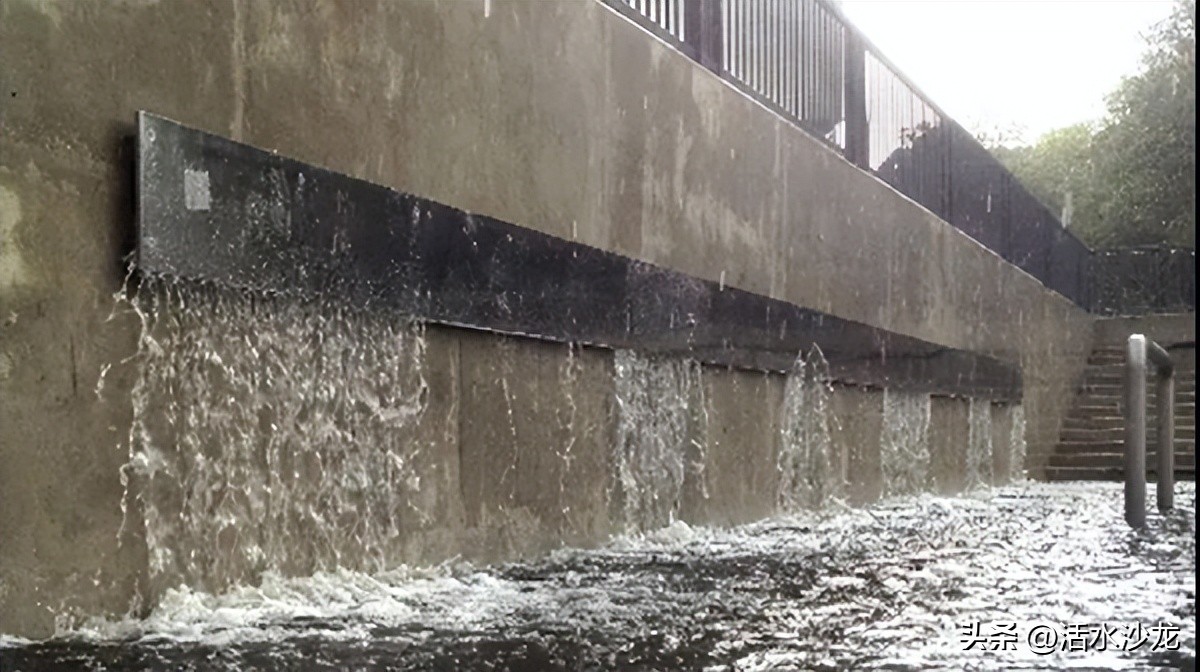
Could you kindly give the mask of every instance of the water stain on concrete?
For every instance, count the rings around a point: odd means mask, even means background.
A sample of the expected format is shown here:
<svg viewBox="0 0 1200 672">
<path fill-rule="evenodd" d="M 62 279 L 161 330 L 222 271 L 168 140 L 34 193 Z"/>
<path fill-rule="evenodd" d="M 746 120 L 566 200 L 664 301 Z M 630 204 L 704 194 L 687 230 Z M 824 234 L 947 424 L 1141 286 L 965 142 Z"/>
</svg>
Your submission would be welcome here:
<svg viewBox="0 0 1200 672">
<path fill-rule="evenodd" d="M 11 288 L 28 282 L 28 275 L 25 264 L 20 253 L 17 227 L 21 220 L 21 211 L 20 202 L 16 194 L 10 189 L 0 186 L 0 290 Z"/>
</svg>

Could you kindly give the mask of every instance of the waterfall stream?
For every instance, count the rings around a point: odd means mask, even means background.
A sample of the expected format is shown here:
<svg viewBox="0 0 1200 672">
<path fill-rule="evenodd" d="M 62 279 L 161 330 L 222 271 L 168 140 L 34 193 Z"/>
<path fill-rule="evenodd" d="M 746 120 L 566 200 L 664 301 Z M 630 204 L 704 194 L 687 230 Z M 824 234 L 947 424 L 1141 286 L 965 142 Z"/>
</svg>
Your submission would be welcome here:
<svg viewBox="0 0 1200 672">
<path fill-rule="evenodd" d="M 270 571 L 305 574 L 342 566 L 370 569 L 386 568 L 406 530 L 422 524 L 429 514 L 421 499 L 421 476 L 414 463 L 419 444 L 413 435 L 426 409 L 423 326 L 401 317 L 347 308 L 331 300 L 304 301 L 146 277 L 132 304 L 144 320 L 135 388 L 126 502 L 134 495 L 144 517 L 152 575 L 215 591 Z"/>
<path fill-rule="evenodd" d="M 931 405 L 928 394 L 886 390 L 884 394 L 883 426 L 880 444 L 882 473 L 883 477 L 883 496 L 888 497 L 918 493 L 927 489 L 930 482 L 930 453 L 928 441 Z"/>
</svg>

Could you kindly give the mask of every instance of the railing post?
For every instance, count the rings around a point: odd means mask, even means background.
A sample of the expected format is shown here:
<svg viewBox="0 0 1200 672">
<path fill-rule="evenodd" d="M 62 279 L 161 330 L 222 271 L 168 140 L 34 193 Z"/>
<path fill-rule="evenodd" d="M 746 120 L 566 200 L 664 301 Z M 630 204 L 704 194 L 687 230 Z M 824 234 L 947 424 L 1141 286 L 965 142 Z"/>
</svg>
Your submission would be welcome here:
<svg viewBox="0 0 1200 672">
<path fill-rule="evenodd" d="M 1148 360 L 1153 364 L 1158 377 L 1157 386 L 1157 471 L 1156 498 L 1159 511 L 1164 512 L 1173 509 L 1174 470 L 1174 364 L 1168 352 L 1158 344 L 1148 340 L 1145 345 Z"/>
<path fill-rule="evenodd" d="M 1174 463 L 1174 376 L 1172 371 L 1169 375 L 1160 374 L 1157 389 L 1158 434 L 1157 477 L 1156 491 L 1158 509 L 1163 512 L 1173 509 Z"/>
<path fill-rule="evenodd" d="M 705 67 L 719 74 L 724 70 L 723 54 L 724 50 L 724 41 L 722 15 L 722 0 L 684 0 L 684 41 L 694 49 L 697 60 Z"/>
<path fill-rule="evenodd" d="M 854 30 L 847 30 L 844 45 L 844 67 L 845 141 L 844 155 L 847 160 L 864 169 L 869 170 L 869 133 L 865 97 L 866 92 L 865 71 L 865 47 L 861 37 Z"/>
<path fill-rule="evenodd" d="M 1139 334 L 1134 334 L 1128 338 L 1125 372 L 1125 445 L 1124 466 L 1125 476 L 1124 489 L 1125 519 L 1130 526 L 1136 528 L 1144 527 L 1146 514 L 1145 507 L 1145 415 L 1146 393 L 1146 338 Z"/>
<path fill-rule="evenodd" d="M 1156 496 L 1159 511 L 1163 512 L 1173 509 L 1174 470 L 1174 365 L 1168 352 L 1159 345 L 1139 334 L 1134 334 L 1128 338 L 1125 387 L 1125 509 L 1127 522 L 1134 527 L 1143 527 L 1145 522 L 1145 422 L 1147 359 L 1153 363 L 1157 379 L 1157 473 Z"/>
</svg>

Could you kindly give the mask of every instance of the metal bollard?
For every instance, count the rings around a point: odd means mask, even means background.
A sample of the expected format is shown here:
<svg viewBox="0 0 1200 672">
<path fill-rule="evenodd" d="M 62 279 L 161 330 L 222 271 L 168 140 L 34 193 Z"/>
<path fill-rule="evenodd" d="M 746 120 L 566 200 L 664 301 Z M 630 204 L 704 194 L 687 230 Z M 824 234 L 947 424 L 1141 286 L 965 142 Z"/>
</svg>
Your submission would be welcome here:
<svg viewBox="0 0 1200 672">
<path fill-rule="evenodd" d="M 1147 359 L 1152 361 L 1158 381 L 1157 390 L 1157 473 L 1156 496 L 1159 511 L 1163 512 L 1173 509 L 1174 468 L 1174 365 L 1167 351 L 1142 335 L 1134 334 L 1128 338 L 1124 391 L 1125 413 L 1125 516 L 1129 525 L 1138 528 L 1145 526 L 1145 477 L 1146 393 Z"/>
<path fill-rule="evenodd" d="M 1124 471 L 1125 519 L 1130 526 L 1136 528 L 1144 527 L 1146 518 L 1145 501 L 1146 470 L 1145 465 L 1146 348 L 1146 338 L 1138 333 L 1128 338 L 1124 390 L 1125 412 L 1125 440 Z"/>
<path fill-rule="evenodd" d="M 1172 369 L 1160 366 L 1157 390 L 1157 427 L 1158 431 L 1157 444 L 1157 478 L 1156 491 L 1157 505 L 1160 513 L 1173 509 L 1174 471 L 1174 433 L 1175 429 L 1174 408 L 1174 377 Z"/>
</svg>

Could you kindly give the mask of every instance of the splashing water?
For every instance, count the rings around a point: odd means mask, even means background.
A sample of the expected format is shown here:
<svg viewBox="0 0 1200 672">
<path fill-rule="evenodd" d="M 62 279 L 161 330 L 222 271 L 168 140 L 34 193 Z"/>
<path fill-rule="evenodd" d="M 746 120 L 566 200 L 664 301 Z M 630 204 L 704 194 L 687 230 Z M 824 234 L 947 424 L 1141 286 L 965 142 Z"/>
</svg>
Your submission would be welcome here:
<svg viewBox="0 0 1200 672">
<path fill-rule="evenodd" d="M 989 400 L 972 398 L 969 407 L 969 432 L 966 455 L 966 475 L 968 488 L 983 487 L 989 486 L 993 480 L 993 452 L 991 426 L 991 404 Z"/>
<path fill-rule="evenodd" d="M 779 476 L 778 505 L 781 511 L 795 511 L 801 509 L 818 509 L 844 496 L 845 488 L 840 455 L 836 454 L 830 431 L 830 396 L 832 392 L 827 364 L 819 349 L 815 349 L 807 356 L 798 356 L 786 381 L 777 462 Z"/>
<path fill-rule="evenodd" d="M 704 417 L 700 365 L 691 361 L 648 356 L 625 350 L 617 350 L 614 354 L 616 400 L 618 408 L 617 441 L 614 447 L 615 486 L 620 492 L 621 515 L 629 531 L 649 530 L 668 525 L 676 519 L 686 477 L 689 472 L 702 475 L 705 461 L 703 430 L 696 421 Z"/>
<path fill-rule="evenodd" d="M 419 464 L 425 446 L 442 438 L 428 430 L 424 325 L 386 311 L 351 309 L 327 299 L 301 299 L 146 277 L 131 303 L 144 323 L 138 353 L 126 501 L 144 520 L 154 598 L 181 589 L 217 594 L 273 577 L 348 571 L 382 572 L 404 563 L 407 539 L 430 526 L 438 508 L 436 488 Z M 685 492 L 706 496 L 707 407 L 700 363 L 619 350 L 614 352 L 616 428 L 609 496 L 628 532 L 643 532 L 674 524 Z M 786 381 L 777 454 L 779 508 L 783 511 L 826 508 L 846 493 L 846 474 L 831 436 L 831 382 L 824 356 L 816 350 L 797 359 Z M 922 492 L 929 485 L 929 395 L 885 391 L 881 455 L 885 496 Z M 990 405 L 972 402 L 968 456 L 973 482 L 991 480 Z M 559 419 L 570 439 L 551 448 L 567 474 L 575 460 L 576 403 L 571 399 Z M 1013 473 L 1023 476 L 1024 418 L 1019 407 L 1013 407 Z M 582 374 L 577 352 L 571 348 L 559 370 L 559 384 L 570 390 Z M 509 430 L 515 431 L 506 370 L 504 396 L 509 408 Z M 566 502 L 567 481 L 562 476 L 555 485 Z"/>
<path fill-rule="evenodd" d="M 219 596 L 181 588 L 169 591 L 146 619 L 97 620 L 47 643 L 0 639 L 0 669 L 400 670 L 827 670 L 1192 669 L 1195 661 L 1195 487 L 1181 482 L 1175 512 L 1150 516 L 1146 530 L 1133 531 L 1123 522 L 1120 483 L 1024 483 L 949 498 L 924 495 L 880 501 L 867 509 L 787 515 L 727 530 L 674 525 L 658 532 L 620 537 L 596 550 L 558 550 L 544 559 L 481 569 L 456 564 L 370 575 L 342 570 L 295 579 L 267 573 L 258 586 L 239 586 Z M 1037 623 L 1063 631 L 1072 624 L 1122 626 L 1107 644 L 1033 652 L 1024 636 Z M 975 622 L 991 633 L 1004 621 L 1016 625 L 1021 638 L 1013 647 L 964 646 L 964 628 Z M 1124 625 L 1177 625 L 1179 651 L 1156 649 L 1153 638 L 1131 648 Z"/>
<path fill-rule="evenodd" d="M 576 456 L 574 452 L 576 441 L 576 423 L 579 410 L 574 395 L 567 393 L 565 397 L 567 404 L 565 416 L 558 419 L 558 424 L 567 428 L 566 441 L 563 445 L 554 447 L 555 454 L 562 464 L 558 479 L 558 498 L 562 504 L 562 512 L 565 519 L 570 524 L 573 520 L 574 513 L 569 505 L 565 504 L 568 500 L 567 476 L 571 471 Z M 559 385 L 562 390 L 573 390 L 579 379 L 581 366 L 578 350 L 580 346 L 569 343 L 566 358 L 559 369 Z"/>
<path fill-rule="evenodd" d="M 912 494 L 925 491 L 929 484 L 930 453 L 928 439 L 931 406 L 929 394 L 885 390 L 882 434 L 880 447 L 884 497 Z"/>
<path fill-rule="evenodd" d="M 152 577 L 159 587 L 178 583 L 213 591 L 275 571 L 302 575 L 342 566 L 381 571 L 394 561 L 403 533 L 427 524 L 432 505 L 419 497 L 422 484 L 415 462 L 420 447 L 415 432 L 425 412 L 428 390 L 424 375 L 424 334 L 422 325 L 385 312 L 349 309 L 330 300 L 300 300 L 146 277 L 132 302 L 145 323 L 139 349 L 139 376 L 133 391 L 134 414 L 126 488 L 141 502 Z"/>
</svg>

